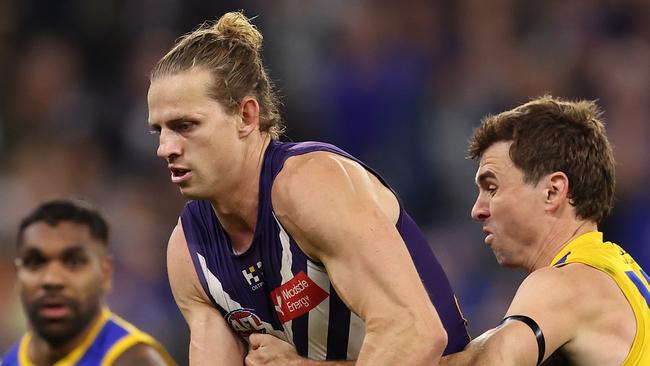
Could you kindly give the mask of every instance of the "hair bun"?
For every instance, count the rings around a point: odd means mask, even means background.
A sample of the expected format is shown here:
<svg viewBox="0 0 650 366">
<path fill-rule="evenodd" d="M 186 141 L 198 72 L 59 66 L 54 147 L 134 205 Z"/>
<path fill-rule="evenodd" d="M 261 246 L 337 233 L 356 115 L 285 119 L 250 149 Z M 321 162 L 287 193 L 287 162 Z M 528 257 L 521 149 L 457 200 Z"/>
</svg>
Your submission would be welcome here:
<svg viewBox="0 0 650 366">
<path fill-rule="evenodd" d="M 225 37 L 239 40 L 256 50 L 261 49 L 263 37 L 254 25 L 250 23 L 249 19 L 245 17 L 242 12 L 229 12 L 222 16 L 213 27 L 216 32 Z"/>
</svg>

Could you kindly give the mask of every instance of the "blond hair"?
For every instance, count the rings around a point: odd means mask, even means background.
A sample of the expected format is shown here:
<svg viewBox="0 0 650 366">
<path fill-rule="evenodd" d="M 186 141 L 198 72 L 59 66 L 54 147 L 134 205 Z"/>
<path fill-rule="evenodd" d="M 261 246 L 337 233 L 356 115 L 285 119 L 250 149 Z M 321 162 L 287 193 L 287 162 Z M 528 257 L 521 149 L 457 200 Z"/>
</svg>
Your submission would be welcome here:
<svg viewBox="0 0 650 366">
<path fill-rule="evenodd" d="M 242 98 L 252 95 L 256 98 L 260 107 L 260 130 L 268 133 L 274 139 L 278 139 L 284 128 L 279 113 L 279 101 L 275 94 L 273 84 L 269 79 L 260 54 L 263 38 L 257 28 L 240 12 L 230 12 L 225 14 L 214 23 L 206 22 L 192 32 L 181 37 L 174 46 L 157 64 L 151 72 L 151 81 L 166 75 L 171 75 L 198 67 L 207 69 L 212 74 L 212 83 L 209 88 L 209 95 L 223 105 L 229 113 L 237 113 Z"/>
</svg>

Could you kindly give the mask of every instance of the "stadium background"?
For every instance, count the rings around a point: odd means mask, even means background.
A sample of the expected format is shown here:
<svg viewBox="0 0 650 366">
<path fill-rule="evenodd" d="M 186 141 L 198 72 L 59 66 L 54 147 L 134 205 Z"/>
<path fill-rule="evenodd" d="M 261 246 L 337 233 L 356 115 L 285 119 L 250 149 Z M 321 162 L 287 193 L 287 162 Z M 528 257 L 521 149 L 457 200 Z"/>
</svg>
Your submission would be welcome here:
<svg viewBox="0 0 650 366">
<path fill-rule="evenodd" d="M 214 19 L 226 11 L 244 9 L 265 35 L 264 58 L 284 100 L 289 140 L 315 139 L 335 143 L 377 169 L 401 195 L 407 208 L 425 230 L 458 295 L 474 336 L 499 321 L 524 272 L 499 268 L 484 243 L 480 227 L 468 217 L 476 191 L 473 181 L 476 163 L 463 159 L 467 138 L 483 114 L 499 112 L 540 94 L 599 99 L 618 161 L 616 210 L 604 227 L 606 236 L 627 248 L 646 268 L 650 268 L 650 192 L 646 187 L 650 173 L 650 15 L 650 2 L 641 0 L 556 0 L 540 2 L 521 0 L 421 1 L 280 0 L 276 1 L 119 0 L 0 0 L 0 282 L 0 349 L 4 352 L 24 330 L 24 318 L 13 287 L 16 224 L 38 201 L 63 195 L 85 196 L 104 210 L 112 226 L 112 245 L 116 260 L 115 289 L 109 297 L 110 307 L 161 340 L 183 365 L 187 352 L 188 331 L 170 295 L 164 263 L 166 241 L 183 203 L 162 161 L 155 158 L 156 137 L 148 135 L 146 97 L 149 70 L 177 36 L 191 30 L 203 20 Z"/>
</svg>

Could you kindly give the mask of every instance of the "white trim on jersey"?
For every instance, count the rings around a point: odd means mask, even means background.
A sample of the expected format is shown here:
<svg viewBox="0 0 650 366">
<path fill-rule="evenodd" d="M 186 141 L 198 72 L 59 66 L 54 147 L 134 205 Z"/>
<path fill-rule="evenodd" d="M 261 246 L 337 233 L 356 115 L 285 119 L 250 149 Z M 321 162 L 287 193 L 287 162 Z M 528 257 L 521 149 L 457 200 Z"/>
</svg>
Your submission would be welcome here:
<svg viewBox="0 0 650 366">
<path fill-rule="evenodd" d="M 314 360 L 326 360 L 327 355 L 328 333 L 330 318 L 330 298 L 329 296 L 315 308 L 310 311 L 308 321 L 308 358 Z M 350 312 L 350 323 L 347 350 L 347 355 L 348 359 L 356 359 L 360 351 L 365 334 L 365 325 L 362 319 L 352 312 Z M 292 261 L 293 255 L 291 252 L 289 236 L 273 212 L 274 218 L 279 228 L 279 238 L 282 245 L 282 260 L 280 272 L 282 279 L 282 284 L 286 283 L 294 277 L 292 270 Z M 329 295 L 330 293 L 331 283 L 328 275 L 324 267 L 317 264 L 308 259 L 307 262 L 307 276 L 312 279 L 315 283 Z M 292 322 L 289 321 L 284 324 L 285 335 L 293 342 Z"/>
<path fill-rule="evenodd" d="M 211 295 L 216 302 L 220 306 L 227 312 L 242 308 L 240 304 L 232 299 L 228 293 L 223 289 L 223 285 L 215 275 L 211 272 L 207 266 L 205 258 L 201 254 L 197 252 L 196 254 L 198 258 Z"/>
<path fill-rule="evenodd" d="M 293 255 L 290 248 L 290 238 L 282 226 L 273 212 L 272 213 L 274 218 L 280 230 L 279 237 L 282 247 L 282 254 L 280 274 L 281 274 L 281 285 L 286 283 L 294 277 L 292 270 L 293 259 Z M 292 321 L 287 321 L 283 326 L 286 338 L 293 344 L 293 336 Z"/>
<path fill-rule="evenodd" d="M 316 360 L 325 360 L 327 355 L 328 333 L 328 329 L 330 309 L 330 298 L 329 296 L 310 312 L 308 323 L 308 358 Z M 307 263 L 307 275 L 321 288 L 330 294 L 330 282 L 327 272 L 321 267 L 308 260 Z"/>
<path fill-rule="evenodd" d="M 211 295 L 217 303 L 220 306 L 227 312 L 229 312 L 244 308 L 238 302 L 233 300 L 227 292 L 223 289 L 223 285 L 215 275 L 208 269 L 205 258 L 198 252 L 196 254 L 198 258 Z M 268 333 L 286 341 L 288 341 L 292 338 L 287 339 L 285 333 L 280 331 L 275 330 L 271 324 L 258 318 L 261 326 L 258 330 L 264 329 Z"/>
<path fill-rule="evenodd" d="M 363 320 L 353 312 L 350 312 L 351 317 L 350 321 L 349 336 L 348 341 L 347 356 L 348 360 L 357 359 L 359 353 L 365 336 L 365 324 Z"/>
<path fill-rule="evenodd" d="M 279 235 L 280 240 L 282 245 L 282 260 L 280 272 L 282 279 L 281 284 L 285 283 L 292 279 L 294 275 L 292 271 L 292 262 L 293 256 L 291 252 L 290 245 L 290 237 L 286 232 L 283 227 L 277 219 L 273 213 L 273 215 L 275 220 L 280 230 Z"/>
</svg>

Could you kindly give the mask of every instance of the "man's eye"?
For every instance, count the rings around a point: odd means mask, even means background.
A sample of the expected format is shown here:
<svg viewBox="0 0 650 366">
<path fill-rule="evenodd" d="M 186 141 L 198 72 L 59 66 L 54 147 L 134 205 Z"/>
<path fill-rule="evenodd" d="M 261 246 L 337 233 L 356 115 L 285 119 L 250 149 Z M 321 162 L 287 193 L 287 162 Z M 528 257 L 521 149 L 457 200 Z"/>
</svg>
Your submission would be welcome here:
<svg viewBox="0 0 650 366">
<path fill-rule="evenodd" d="M 85 258 L 77 257 L 68 257 L 70 258 L 65 258 L 63 262 L 68 267 L 74 269 L 78 268 L 82 266 L 87 262 Z"/>
<path fill-rule="evenodd" d="M 26 257 L 21 259 L 22 266 L 30 270 L 35 270 L 39 268 L 46 263 L 45 259 L 41 257 L 31 256 L 30 257 Z"/>
<path fill-rule="evenodd" d="M 152 135 L 159 135 L 160 133 L 160 127 L 156 126 L 150 126 L 149 133 Z"/>
<path fill-rule="evenodd" d="M 177 130 L 180 131 L 186 131 L 190 130 L 193 126 L 194 124 L 190 122 L 182 122 L 177 126 Z"/>
</svg>

